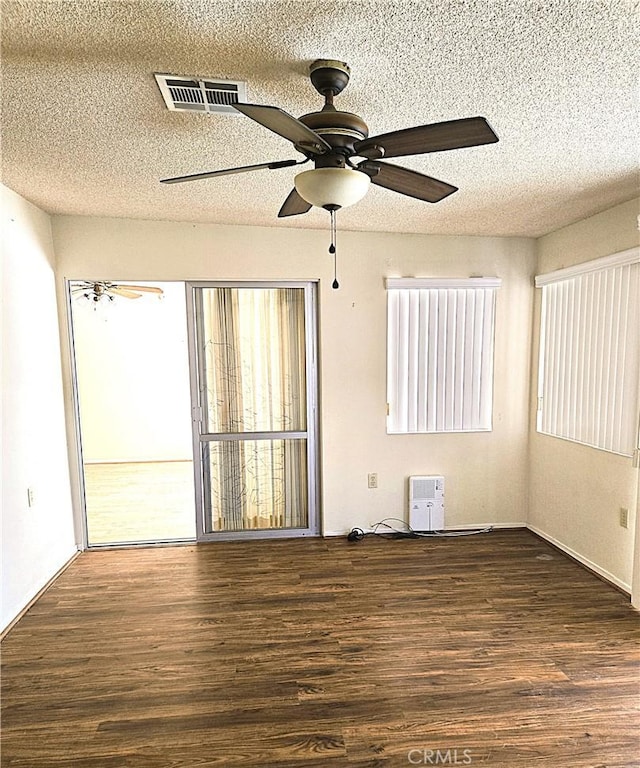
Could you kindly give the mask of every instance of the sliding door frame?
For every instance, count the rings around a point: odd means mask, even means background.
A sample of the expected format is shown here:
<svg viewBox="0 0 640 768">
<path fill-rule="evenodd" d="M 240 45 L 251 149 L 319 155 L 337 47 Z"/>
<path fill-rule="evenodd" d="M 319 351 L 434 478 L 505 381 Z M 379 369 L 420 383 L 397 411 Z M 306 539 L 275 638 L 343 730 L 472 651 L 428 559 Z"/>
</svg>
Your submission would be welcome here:
<svg viewBox="0 0 640 768">
<path fill-rule="evenodd" d="M 210 281 L 189 281 L 185 283 L 191 392 L 192 423 L 197 541 L 202 542 L 213 541 L 320 536 L 319 493 L 318 371 L 317 336 L 317 281 L 256 281 L 214 280 Z M 207 434 L 202 432 L 204 399 L 201 389 L 203 379 L 203 361 L 198 348 L 198 339 L 203 339 L 202 314 L 197 305 L 197 290 L 209 288 L 265 289 L 292 288 L 304 289 L 306 404 L 306 430 L 302 432 L 276 432 L 244 433 L 240 439 L 269 439 L 306 438 L 308 520 L 306 528 L 258 529 L 207 532 L 205 523 L 206 501 L 205 484 L 207 480 L 203 458 L 203 443 L 219 440 L 238 439 L 236 435 Z"/>
<path fill-rule="evenodd" d="M 87 505 L 87 493 L 83 441 L 83 432 L 78 378 L 78 361 L 74 313 L 73 284 L 81 282 L 95 282 L 94 278 L 79 277 L 75 278 L 64 277 L 63 282 L 68 345 L 67 354 L 70 376 L 70 396 L 72 416 L 73 438 L 69 443 L 70 467 L 70 475 L 72 483 L 72 501 L 74 516 L 74 531 L 79 551 L 190 544 L 195 542 L 194 536 L 182 537 L 159 537 L 147 539 L 124 539 L 120 541 L 91 542 L 89 538 L 89 515 Z M 167 280 L 162 278 L 153 282 L 164 284 L 184 285 L 184 280 Z"/>
</svg>

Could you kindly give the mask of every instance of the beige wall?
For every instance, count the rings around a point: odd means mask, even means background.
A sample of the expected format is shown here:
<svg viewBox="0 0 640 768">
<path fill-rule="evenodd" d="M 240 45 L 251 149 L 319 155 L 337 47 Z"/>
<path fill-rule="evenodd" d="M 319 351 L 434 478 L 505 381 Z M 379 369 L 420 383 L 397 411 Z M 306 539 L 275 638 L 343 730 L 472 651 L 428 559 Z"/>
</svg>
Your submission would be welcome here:
<svg viewBox="0 0 640 768">
<path fill-rule="evenodd" d="M 407 477 L 412 474 L 439 473 L 447 478 L 447 525 L 524 524 L 527 516 L 527 415 L 535 242 L 527 239 L 426 236 L 339 232 L 339 291 L 331 290 L 332 264 L 328 255 L 329 231 L 294 230 L 63 216 L 53 218 L 54 243 L 58 260 L 58 279 L 77 277 L 140 280 L 231 279 L 319 279 L 322 502 L 325 533 L 343 533 L 353 526 L 366 527 L 387 516 L 405 517 Z M 387 436 L 385 429 L 386 298 L 383 278 L 390 276 L 462 276 L 495 274 L 503 279 L 497 302 L 495 370 L 494 432 L 473 434 Z M 379 489 L 367 489 L 367 472 L 378 472 Z"/>
<path fill-rule="evenodd" d="M 0 185 L 2 216 L 2 590 L 0 629 L 5 628 L 77 550 L 74 534 L 66 440 L 54 271 L 55 264 L 49 216 L 5 187 Z M 28 503 L 27 488 L 33 490 L 33 504 Z"/>
<path fill-rule="evenodd" d="M 630 591 L 633 565 L 634 537 L 637 503 L 638 470 L 633 468 L 631 459 L 537 433 L 535 427 L 535 395 L 531 407 L 529 526 L 574 554 L 615 583 Z M 538 267 L 537 272 L 541 274 L 628 249 L 638 244 L 638 201 L 634 200 L 542 237 L 537 242 Z M 536 391 L 539 316 L 541 291 L 537 289 L 535 303 L 532 379 L 532 393 Z M 630 521 L 628 530 L 619 526 L 619 507 L 630 509 Z"/>
</svg>

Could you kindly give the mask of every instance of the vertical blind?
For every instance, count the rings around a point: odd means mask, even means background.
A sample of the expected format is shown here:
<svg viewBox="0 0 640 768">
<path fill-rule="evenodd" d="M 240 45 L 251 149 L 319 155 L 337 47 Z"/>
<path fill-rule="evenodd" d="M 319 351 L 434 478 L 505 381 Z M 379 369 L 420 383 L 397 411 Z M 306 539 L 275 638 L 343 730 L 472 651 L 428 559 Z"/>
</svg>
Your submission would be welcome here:
<svg viewBox="0 0 640 768">
<path fill-rule="evenodd" d="M 387 375 L 388 413 L 387 432 L 392 433 L 422 433 L 490 430 L 492 425 L 493 358 L 495 302 L 496 289 L 502 282 L 497 278 L 471 278 L 466 280 L 405 278 L 387 280 Z"/>
<path fill-rule="evenodd" d="M 637 446 L 640 324 L 639 311 L 639 248 L 536 277 L 536 286 L 542 287 L 542 298 L 538 398 L 538 431 L 623 455 L 631 455 Z"/>
</svg>

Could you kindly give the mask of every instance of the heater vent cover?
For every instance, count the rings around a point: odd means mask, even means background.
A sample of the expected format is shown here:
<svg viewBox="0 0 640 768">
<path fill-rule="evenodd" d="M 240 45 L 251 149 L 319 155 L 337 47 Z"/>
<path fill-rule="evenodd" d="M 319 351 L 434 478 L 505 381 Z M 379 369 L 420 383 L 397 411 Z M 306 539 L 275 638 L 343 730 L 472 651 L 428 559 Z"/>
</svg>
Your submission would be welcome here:
<svg viewBox="0 0 640 768">
<path fill-rule="evenodd" d="M 430 475 L 432 476 L 410 476 L 409 481 L 409 525 L 415 531 L 419 532 L 436 531 L 444 529 L 444 476 Z"/>
<path fill-rule="evenodd" d="M 232 105 L 239 102 L 246 102 L 247 91 L 245 82 L 207 79 L 193 77 L 163 74 L 156 73 L 155 77 L 167 108 L 172 111 L 181 111 L 209 113 L 240 114 Z"/>
</svg>

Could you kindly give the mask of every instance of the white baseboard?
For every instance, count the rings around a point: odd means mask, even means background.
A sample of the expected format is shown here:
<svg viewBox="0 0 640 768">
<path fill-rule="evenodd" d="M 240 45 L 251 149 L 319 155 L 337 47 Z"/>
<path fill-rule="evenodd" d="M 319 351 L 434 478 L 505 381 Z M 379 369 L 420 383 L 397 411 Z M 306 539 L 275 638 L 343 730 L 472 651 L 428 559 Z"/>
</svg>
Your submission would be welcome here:
<svg viewBox="0 0 640 768">
<path fill-rule="evenodd" d="M 463 524 L 459 525 L 446 526 L 444 530 L 483 530 L 487 528 L 500 529 L 527 528 L 527 523 L 523 521 L 518 522 L 484 523 Z M 351 529 L 339 531 L 323 531 L 322 536 L 326 538 L 333 537 L 346 537 Z M 379 529 L 379 533 L 392 532 L 382 526 Z M 362 527 L 363 532 L 373 532 L 371 527 Z"/>
<path fill-rule="evenodd" d="M 513 522 L 485 523 L 477 524 L 477 523 L 446 526 L 444 530 L 484 530 L 485 528 L 502 529 L 527 528 L 526 522 L 522 521 Z"/>
<path fill-rule="evenodd" d="M 625 583 L 609 572 L 587 558 L 577 552 L 562 542 L 533 525 L 527 524 L 528 529 L 586 567 L 626 593 L 631 595 L 631 585 Z"/>
<path fill-rule="evenodd" d="M 3 639 L 9 632 L 58 578 L 75 560 L 82 553 L 76 550 L 62 566 L 47 581 L 15 616 L 7 624 L 0 632 L 0 639 Z"/>
</svg>

